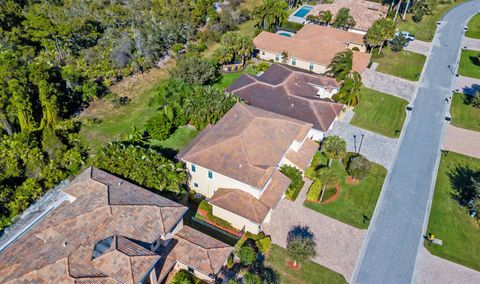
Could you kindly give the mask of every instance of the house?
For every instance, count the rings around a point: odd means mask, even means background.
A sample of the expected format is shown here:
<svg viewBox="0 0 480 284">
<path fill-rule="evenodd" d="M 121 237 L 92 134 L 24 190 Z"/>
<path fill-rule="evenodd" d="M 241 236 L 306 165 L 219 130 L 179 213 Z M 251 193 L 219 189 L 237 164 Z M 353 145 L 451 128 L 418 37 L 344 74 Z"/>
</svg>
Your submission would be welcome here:
<svg viewBox="0 0 480 284">
<path fill-rule="evenodd" d="M 284 195 L 291 182 L 289 178 L 282 174 L 278 169 L 283 165 L 291 165 L 303 171 L 307 168 L 318 148 L 318 144 L 312 140 L 312 124 L 238 102 L 217 124 L 206 128 L 183 150 L 176 156 L 185 162 L 190 178 L 188 187 L 207 197 L 214 215 L 227 221 L 235 228 L 256 233 L 260 232 L 262 224 L 270 221 L 271 214 Z"/>
<path fill-rule="evenodd" d="M 317 16 L 320 12 L 325 11 L 330 11 L 334 17 L 341 8 L 350 8 L 350 14 L 356 22 L 355 26 L 349 29 L 349 31 L 365 35 L 367 31 L 372 25 L 378 19 L 386 17 L 388 10 L 388 6 L 382 5 L 382 2 L 375 2 L 364 0 L 336 0 L 331 3 L 320 3 L 314 6 L 314 8 L 307 14 Z"/>
<path fill-rule="evenodd" d="M 182 218 L 188 208 L 98 169 L 90 168 L 76 177 L 62 192 L 69 198 L 50 212 L 33 226 L 25 230 L 21 236 L 2 251 L 0 255 L 0 283 L 160 283 L 171 270 L 185 268 L 198 277 L 211 283 L 232 251 L 231 247 L 189 227 L 183 225 Z M 204 258 L 208 254 L 210 258 Z"/>
<path fill-rule="evenodd" d="M 335 55 L 340 52 L 349 49 L 353 51 L 353 70 L 363 74 L 370 61 L 370 54 L 366 53 L 366 46 L 363 35 L 329 27 L 311 24 L 305 24 L 297 33 L 292 36 L 287 36 L 280 34 L 263 31 L 252 40 L 254 44 L 259 58 L 263 60 L 286 64 L 310 71 L 319 74 L 324 74 Z"/>
<path fill-rule="evenodd" d="M 225 90 L 235 94 L 253 106 L 300 120 L 313 124 L 313 140 L 321 141 L 327 131 L 331 129 L 334 123 L 342 113 L 344 106 L 345 105 L 331 101 L 331 97 L 339 91 L 340 85 L 334 78 L 320 75 L 305 71 L 285 65 L 276 64 L 272 64 L 268 70 L 259 76 L 254 76 L 247 74 L 243 75 Z"/>
</svg>

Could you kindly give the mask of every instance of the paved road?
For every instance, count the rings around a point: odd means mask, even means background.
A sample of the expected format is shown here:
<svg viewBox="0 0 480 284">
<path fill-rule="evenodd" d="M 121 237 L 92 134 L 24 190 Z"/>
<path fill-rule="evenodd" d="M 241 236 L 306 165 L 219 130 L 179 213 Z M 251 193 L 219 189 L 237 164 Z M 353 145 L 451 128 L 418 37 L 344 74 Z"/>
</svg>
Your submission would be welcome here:
<svg viewBox="0 0 480 284">
<path fill-rule="evenodd" d="M 414 109 L 407 122 L 394 163 L 387 177 L 366 238 L 352 279 L 352 283 L 409 283 L 419 281 L 416 277 L 416 264 L 422 250 L 422 238 L 428 219 L 429 210 L 439 161 L 439 151 L 442 141 L 445 122 L 444 117 L 447 110 L 446 97 L 450 96 L 453 79 L 453 73 L 448 67 L 456 68 L 464 27 L 470 17 L 480 9 L 480 1 L 471 1 L 458 6 L 446 14 L 435 35 L 432 49 L 423 73 L 414 103 Z"/>
</svg>

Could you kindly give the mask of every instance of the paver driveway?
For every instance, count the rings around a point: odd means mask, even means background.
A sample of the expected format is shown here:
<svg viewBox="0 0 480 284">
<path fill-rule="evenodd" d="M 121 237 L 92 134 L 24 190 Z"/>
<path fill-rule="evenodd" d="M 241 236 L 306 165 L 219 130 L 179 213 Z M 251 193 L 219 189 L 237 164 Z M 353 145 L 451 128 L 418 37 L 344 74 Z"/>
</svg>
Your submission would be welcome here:
<svg viewBox="0 0 480 284">
<path fill-rule="evenodd" d="M 480 91 L 480 79 L 471 78 L 469 77 L 459 76 L 455 78 L 453 89 L 456 92 L 462 92 L 465 94 L 470 95 L 474 95 L 479 89 Z"/>
<path fill-rule="evenodd" d="M 415 41 L 410 42 L 407 47 L 404 48 L 405 50 L 421 54 L 428 56 L 430 51 L 431 46 L 431 42 L 426 42 L 418 40 L 413 40 Z"/>
<path fill-rule="evenodd" d="M 443 149 L 473 157 L 480 158 L 480 132 L 465 129 L 456 127 L 452 125 L 448 125 L 446 129 L 444 141 Z"/>
<path fill-rule="evenodd" d="M 362 81 L 365 87 L 372 89 L 395 96 L 402 98 L 410 102 L 414 99 L 415 90 L 418 83 L 412 81 L 400 78 L 379 72 L 375 71 L 371 69 L 366 69 L 362 75 Z"/>
<path fill-rule="evenodd" d="M 295 202 L 283 199 L 275 209 L 272 215 L 270 223 L 263 225 L 264 231 L 271 236 L 274 243 L 286 248 L 286 241 L 287 235 L 291 228 L 297 225 L 308 225 L 316 237 L 317 249 L 317 255 L 314 261 L 330 269 L 340 273 L 348 280 L 349 280 L 353 272 L 361 247 L 364 238 L 366 234 L 366 230 L 358 229 L 326 216 L 316 212 L 303 206 L 307 190 L 311 183 L 311 181 L 304 186 Z"/>
<path fill-rule="evenodd" d="M 471 50 L 476 50 L 480 51 L 480 41 L 479 39 L 475 39 L 466 37 L 465 36 L 462 42 L 462 48 L 465 48 Z"/>
</svg>

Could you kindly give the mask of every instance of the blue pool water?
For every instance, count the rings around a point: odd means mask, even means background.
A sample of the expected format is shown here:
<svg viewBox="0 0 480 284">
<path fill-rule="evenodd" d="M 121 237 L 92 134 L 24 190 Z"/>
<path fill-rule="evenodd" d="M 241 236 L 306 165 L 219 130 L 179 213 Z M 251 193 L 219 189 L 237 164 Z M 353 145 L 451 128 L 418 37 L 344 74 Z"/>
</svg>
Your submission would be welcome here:
<svg viewBox="0 0 480 284">
<path fill-rule="evenodd" d="M 309 6 L 308 6 L 304 6 L 300 8 L 301 9 L 297 11 L 294 15 L 294 16 L 298 17 L 303 18 L 314 8 Z"/>
<path fill-rule="evenodd" d="M 288 37 L 292 37 L 293 36 L 289 33 L 284 32 L 280 32 L 277 34 Z"/>
</svg>

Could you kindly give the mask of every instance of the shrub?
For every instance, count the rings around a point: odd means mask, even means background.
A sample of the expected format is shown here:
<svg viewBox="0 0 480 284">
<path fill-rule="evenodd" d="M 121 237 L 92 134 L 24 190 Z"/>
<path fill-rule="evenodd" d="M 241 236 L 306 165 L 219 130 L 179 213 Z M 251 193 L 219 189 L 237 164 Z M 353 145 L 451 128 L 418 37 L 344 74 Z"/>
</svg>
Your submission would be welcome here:
<svg viewBox="0 0 480 284">
<path fill-rule="evenodd" d="M 216 66 L 206 59 L 199 56 L 186 56 L 177 61 L 176 68 L 172 72 L 172 77 L 178 78 L 182 80 L 186 83 L 190 85 L 204 85 L 209 84 L 214 82 L 218 79 L 219 75 L 218 71 Z"/>
<path fill-rule="evenodd" d="M 248 272 L 244 274 L 243 279 L 243 283 L 248 284 L 261 284 L 262 282 L 260 277 L 252 273 Z"/>
<path fill-rule="evenodd" d="M 197 208 L 208 212 L 206 218 L 210 221 L 223 228 L 235 230 L 235 228 L 228 222 L 212 214 L 212 205 L 209 204 L 206 200 L 202 200 Z"/>
<path fill-rule="evenodd" d="M 240 260 L 240 262 L 244 265 L 251 265 L 256 259 L 256 254 L 255 250 L 251 247 L 247 245 L 244 245 L 240 250 L 239 254 Z"/>
<path fill-rule="evenodd" d="M 145 126 L 147 131 L 151 137 L 157 140 L 165 140 L 174 132 L 175 128 L 173 122 L 168 119 L 164 112 L 160 111 L 148 119 Z"/>
<path fill-rule="evenodd" d="M 301 29 L 304 25 L 299 23 L 292 22 L 286 21 L 288 22 L 283 23 L 279 29 L 284 29 L 297 31 Z"/>
<path fill-rule="evenodd" d="M 351 160 L 348 166 L 348 173 L 355 178 L 362 179 L 366 178 L 370 172 L 371 170 L 371 163 L 364 157 L 359 155 L 351 159 Z"/>
<path fill-rule="evenodd" d="M 403 50 L 404 47 L 407 43 L 407 39 L 402 35 L 397 35 L 392 39 L 390 43 L 391 47 L 391 50 L 395 52 L 399 52 Z"/>
<path fill-rule="evenodd" d="M 270 250 L 271 244 L 271 240 L 270 236 L 267 236 L 257 240 L 256 241 L 255 243 L 261 253 L 265 255 Z"/>
<path fill-rule="evenodd" d="M 322 185 L 320 181 L 316 180 L 310 187 L 307 194 L 307 201 L 309 201 L 316 202 L 318 199 L 322 189 Z"/>
<path fill-rule="evenodd" d="M 353 47 L 352 50 L 353 51 L 359 51 L 361 50 L 357 47 Z"/>
<path fill-rule="evenodd" d="M 281 172 L 291 180 L 291 183 L 288 188 L 286 193 L 286 197 L 291 200 L 295 200 L 297 197 L 304 184 L 303 178 L 302 176 L 302 172 L 296 168 L 288 165 L 283 165 L 280 170 Z"/>
<path fill-rule="evenodd" d="M 208 212 L 212 212 L 212 207 L 206 200 L 202 200 L 199 204 L 198 208 L 202 210 L 204 210 Z"/>
<path fill-rule="evenodd" d="M 268 62 L 262 61 L 257 64 L 253 65 L 253 67 L 254 71 L 258 73 L 259 72 L 263 71 L 264 73 L 270 66 L 270 64 L 266 63 Z"/>
<path fill-rule="evenodd" d="M 227 265 L 228 269 L 231 269 L 233 266 L 234 262 L 234 258 L 233 254 L 230 254 L 227 260 Z"/>
<path fill-rule="evenodd" d="M 179 270 L 181 271 L 177 272 L 171 282 L 173 284 L 194 284 L 194 278 L 191 274 L 184 270 Z"/>
</svg>

